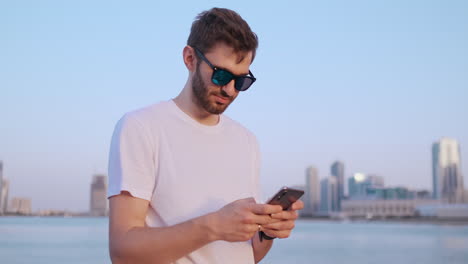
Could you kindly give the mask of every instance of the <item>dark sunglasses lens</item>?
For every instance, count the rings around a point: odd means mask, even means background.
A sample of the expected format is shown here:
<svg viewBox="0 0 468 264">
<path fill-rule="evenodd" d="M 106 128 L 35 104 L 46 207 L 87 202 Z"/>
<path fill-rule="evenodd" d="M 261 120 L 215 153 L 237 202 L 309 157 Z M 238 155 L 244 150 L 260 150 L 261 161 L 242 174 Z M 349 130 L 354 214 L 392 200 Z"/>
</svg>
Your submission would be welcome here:
<svg viewBox="0 0 468 264">
<path fill-rule="evenodd" d="M 219 70 L 219 69 L 214 72 L 212 77 L 212 81 L 214 84 L 222 86 L 227 84 L 233 79 L 233 75 L 229 72 L 224 70 Z"/>
<path fill-rule="evenodd" d="M 235 88 L 239 91 L 244 91 L 248 89 L 252 84 L 253 83 L 253 79 L 246 77 L 240 77 L 236 79 L 235 84 Z"/>
</svg>

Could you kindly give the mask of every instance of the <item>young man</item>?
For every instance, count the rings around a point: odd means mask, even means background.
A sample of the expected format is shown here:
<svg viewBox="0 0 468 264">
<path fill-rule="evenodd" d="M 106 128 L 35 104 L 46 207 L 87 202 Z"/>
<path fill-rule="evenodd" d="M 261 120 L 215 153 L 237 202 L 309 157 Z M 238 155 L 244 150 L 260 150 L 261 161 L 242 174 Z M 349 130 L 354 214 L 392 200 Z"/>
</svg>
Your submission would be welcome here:
<svg viewBox="0 0 468 264">
<path fill-rule="evenodd" d="M 239 124 L 222 114 L 239 93 L 248 89 L 255 79 L 249 68 L 254 58 L 258 43 L 256 35 L 251 31 L 247 23 L 235 12 L 227 9 L 214 8 L 200 14 L 193 23 L 187 45 L 183 51 L 183 59 L 189 73 L 185 87 L 175 99 L 157 104 L 126 114 L 117 124 L 112 140 L 109 160 L 110 240 L 110 253 L 113 263 L 255 263 L 264 257 L 272 245 L 273 238 L 287 238 L 294 227 L 297 211 L 304 206 L 300 201 L 293 204 L 292 210 L 285 211 L 279 206 L 258 203 L 260 162 L 257 141 L 253 134 Z"/>
</svg>

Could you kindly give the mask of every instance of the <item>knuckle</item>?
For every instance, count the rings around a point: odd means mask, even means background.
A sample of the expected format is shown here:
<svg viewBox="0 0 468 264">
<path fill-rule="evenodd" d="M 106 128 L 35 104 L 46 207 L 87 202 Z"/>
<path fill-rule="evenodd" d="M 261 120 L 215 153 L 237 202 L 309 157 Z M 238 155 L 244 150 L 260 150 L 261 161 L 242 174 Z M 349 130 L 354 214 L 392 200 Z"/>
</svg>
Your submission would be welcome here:
<svg viewBox="0 0 468 264">
<path fill-rule="evenodd" d="M 299 215 L 298 212 L 294 212 L 294 220 L 298 219 Z"/>
<path fill-rule="evenodd" d="M 281 237 L 282 238 L 288 238 L 290 236 L 290 232 L 282 232 Z"/>
<path fill-rule="evenodd" d="M 250 215 L 245 215 L 243 218 L 242 222 L 246 224 L 253 224 L 254 222 L 254 221 L 253 217 L 249 216 Z"/>
</svg>

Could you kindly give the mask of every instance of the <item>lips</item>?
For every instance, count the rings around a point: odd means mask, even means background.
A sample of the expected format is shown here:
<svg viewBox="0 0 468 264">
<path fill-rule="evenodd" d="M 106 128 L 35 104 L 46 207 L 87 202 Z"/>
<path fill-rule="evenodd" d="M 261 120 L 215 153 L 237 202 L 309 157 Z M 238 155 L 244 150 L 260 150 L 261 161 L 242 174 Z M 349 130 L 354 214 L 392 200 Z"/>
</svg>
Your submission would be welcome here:
<svg viewBox="0 0 468 264">
<path fill-rule="evenodd" d="M 225 97 L 218 95 L 214 94 L 214 95 L 216 102 L 223 104 L 226 104 L 230 102 L 230 98 Z"/>
</svg>

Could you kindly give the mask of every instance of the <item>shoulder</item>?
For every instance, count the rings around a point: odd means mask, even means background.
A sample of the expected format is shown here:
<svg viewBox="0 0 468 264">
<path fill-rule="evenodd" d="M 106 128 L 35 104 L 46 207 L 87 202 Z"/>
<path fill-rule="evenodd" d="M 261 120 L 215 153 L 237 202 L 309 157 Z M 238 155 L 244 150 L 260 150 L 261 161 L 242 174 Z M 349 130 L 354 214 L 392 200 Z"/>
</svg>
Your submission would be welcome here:
<svg viewBox="0 0 468 264">
<path fill-rule="evenodd" d="M 136 120 L 137 120 L 142 123 L 150 123 L 155 120 L 162 118 L 170 111 L 171 111 L 171 106 L 170 102 L 166 101 L 164 101 L 153 104 L 137 109 L 130 111 L 125 114 L 124 113 L 123 119 Z"/>
<path fill-rule="evenodd" d="M 128 125 L 133 125 L 137 126 L 142 127 L 149 130 L 154 130 L 158 125 L 162 123 L 165 118 L 167 118 L 168 114 L 171 110 L 170 102 L 166 101 L 156 103 L 137 109 L 128 112 L 124 114 L 118 122 L 117 126 Z"/>
<path fill-rule="evenodd" d="M 237 121 L 232 119 L 229 117 L 225 115 L 223 115 L 225 125 L 229 130 L 238 135 L 245 135 L 250 144 L 254 145 L 258 145 L 258 143 L 257 138 L 253 132 Z"/>
<path fill-rule="evenodd" d="M 114 130 L 114 134 L 119 135 L 126 135 L 135 137 L 138 135 L 143 135 L 150 140 L 154 140 L 153 138 L 157 136 L 161 125 L 163 124 L 165 119 L 168 115 L 167 114 L 170 109 L 170 104 L 166 101 L 161 102 L 157 103 L 151 105 L 134 110 L 128 112 L 123 115 L 117 123 Z"/>
</svg>

